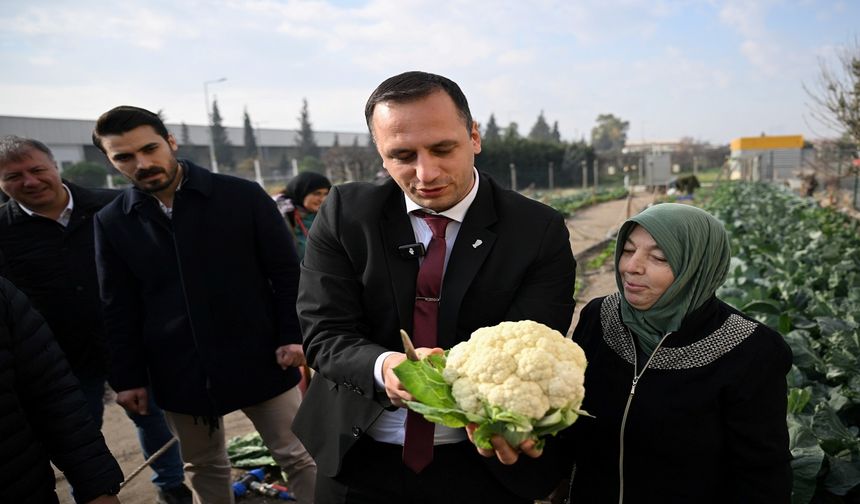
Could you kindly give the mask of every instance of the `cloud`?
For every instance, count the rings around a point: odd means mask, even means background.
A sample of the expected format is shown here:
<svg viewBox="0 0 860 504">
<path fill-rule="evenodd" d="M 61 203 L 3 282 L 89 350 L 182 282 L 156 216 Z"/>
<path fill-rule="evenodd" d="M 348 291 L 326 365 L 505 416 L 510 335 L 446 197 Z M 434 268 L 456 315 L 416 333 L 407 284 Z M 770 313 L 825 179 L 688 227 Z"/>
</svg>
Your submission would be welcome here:
<svg viewBox="0 0 860 504">
<path fill-rule="evenodd" d="M 766 76 L 771 77 L 781 73 L 784 62 L 788 61 L 787 55 L 783 49 L 783 42 L 770 32 L 766 20 L 768 11 L 774 4 L 774 0 L 731 0 L 726 2 L 720 10 L 719 15 L 723 22 L 743 37 L 737 49 L 746 60 Z"/>
<path fill-rule="evenodd" d="M 158 50 L 168 45 L 171 39 L 191 39 L 199 35 L 193 25 L 180 22 L 178 17 L 167 14 L 165 10 L 119 3 L 113 4 L 109 10 L 100 7 L 81 5 L 53 5 L 49 6 L 35 5 L 29 6 L 12 16 L 0 18 L 0 30 L 31 37 L 48 36 L 53 38 L 98 39 L 123 40 L 137 47 L 152 50 Z"/>
</svg>

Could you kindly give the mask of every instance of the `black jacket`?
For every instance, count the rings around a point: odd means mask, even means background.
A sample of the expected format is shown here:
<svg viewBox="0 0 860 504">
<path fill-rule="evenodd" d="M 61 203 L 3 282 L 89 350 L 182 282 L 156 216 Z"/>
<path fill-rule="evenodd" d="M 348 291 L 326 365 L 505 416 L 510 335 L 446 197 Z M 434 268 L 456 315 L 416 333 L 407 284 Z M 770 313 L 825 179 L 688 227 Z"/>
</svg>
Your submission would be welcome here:
<svg viewBox="0 0 860 504">
<path fill-rule="evenodd" d="M 786 421 L 787 386 L 785 377 L 791 365 L 791 351 L 779 334 L 714 298 L 686 318 L 679 330 L 669 335 L 636 385 L 630 405 L 624 436 L 624 503 L 788 503 L 790 498 L 791 474 Z M 621 321 L 618 294 L 591 301 L 584 309 L 572 338 L 584 348 L 588 361 L 585 379 L 586 395 L 582 407 L 595 418 L 581 417 L 565 434 L 571 435 L 571 453 L 575 453 L 577 467 L 572 486 L 572 502 L 617 503 L 619 490 L 619 436 L 624 410 L 632 388 L 634 345 L 630 334 Z M 637 355 L 640 371 L 645 360 Z"/>
<path fill-rule="evenodd" d="M 301 342 L 295 307 L 299 271 L 295 250 L 285 223 L 274 202 L 256 183 L 211 172 L 184 161 L 184 181 L 174 197 L 172 220 L 165 216 L 154 197 L 131 187 L 96 215 L 95 229 L 97 265 L 112 366 L 109 381 L 117 391 L 152 385 L 157 404 L 167 411 L 195 415 L 219 415 L 272 398 L 299 383 L 299 373 L 294 367 L 284 371 L 276 363 L 275 349 L 281 345 Z"/>
<path fill-rule="evenodd" d="M 317 371 L 294 423 L 294 429 L 324 475 L 333 476 L 339 472 L 344 455 L 390 403 L 376 388 L 372 372 L 375 360 L 384 350 L 402 351 L 399 329 L 412 332 L 416 279 L 419 266 L 417 259 L 400 253 L 397 246 L 413 243 L 416 237 L 405 209 L 404 194 L 392 179 L 381 185 L 358 183 L 334 187 L 314 222 L 303 263 L 299 305 L 308 361 Z M 473 330 L 508 320 L 532 319 L 565 333 L 569 327 L 574 305 L 575 265 L 563 217 L 549 207 L 502 188 L 482 173 L 477 194 L 462 223 L 449 258 L 442 287 L 439 310 L 438 345 L 445 349 L 469 338 Z M 520 482 L 533 458 L 509 467 L 495 467 L 508 488 L 527 497 L 545 497 L 557 480 L 545 471 L 547 488 L 535 479 Z M 475 453 L 475 465 L 488 462 Z"/>
<path fill-rule="evenodd" d="M 44 504 L 58 501 L 54 491 L 55 481 L 51 461 L 63 472 L 73 488 L 77 502 L 85 502 L 111 491 L 116 492 L 123 477 L 119 466 L 106 447 L 103 437 L 91 417 L 83 394 L 62 353 L 41 316 L 31 307 L 26 297 L 5 279 L 0 278 L 0 502 L 20 504 Z"/>
<path fill-rule="evenodd" d="M 11 281 L 28 296 L 33 305 L 47 321 L 75 374 L 80 377 L 105 377 L 107 370 L 107 356 L 96 272 L 92 219 L 95 213 L 116 197 L 119 191 L 99 189 L 86 189 L 65 181 L 71 192 L 74 203 L 73 211 L 67 228 L 48 218 L 28 215 L 14 200 L 0 207 L 0 273 Z"/>
</svg>

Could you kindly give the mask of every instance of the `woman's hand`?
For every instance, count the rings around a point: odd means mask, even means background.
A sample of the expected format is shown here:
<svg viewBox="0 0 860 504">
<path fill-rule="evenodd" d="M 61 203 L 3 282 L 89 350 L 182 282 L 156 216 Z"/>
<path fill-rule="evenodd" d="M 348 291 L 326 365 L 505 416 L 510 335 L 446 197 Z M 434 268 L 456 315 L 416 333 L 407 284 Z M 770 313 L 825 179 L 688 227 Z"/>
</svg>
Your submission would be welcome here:
<svg viewBox="0 0 860 504">
<path fill-rule="evenodd" d="M 520 452 L 532 458 L 536 458 L 542 456 L 542 450 L 536 449 L 536 443 L 533 439 L 528 439 L 516 447 L 511 446 L 502 436 L 496 434 L 491 437 L 492 450 L 484 449 L 476 446 L 477 451 L 483 456 L 489 458 L 494 456 L 503 464 L 508 465 L 512 465 L 519 459 Z M 474 444 L 473 433 L 477 428 L 477 424 L 471 423 L 466 426 L 467 435 Z"/>
</svg>

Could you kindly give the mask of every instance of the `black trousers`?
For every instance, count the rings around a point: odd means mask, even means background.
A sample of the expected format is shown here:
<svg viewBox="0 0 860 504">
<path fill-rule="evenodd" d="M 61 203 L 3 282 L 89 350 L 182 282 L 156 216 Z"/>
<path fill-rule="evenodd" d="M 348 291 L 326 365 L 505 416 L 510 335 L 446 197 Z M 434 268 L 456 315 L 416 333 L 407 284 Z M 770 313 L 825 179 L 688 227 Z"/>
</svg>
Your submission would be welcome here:
<svg viewBox="0 0 860 504">
<path fill-rule="evenodd" d="M 346 454 L 340 474 L 332 479 L 318 473 L 315 498 L 316 504 L 379 504 L 383 503 L 412 504 L 529 504 L 533 502 L 510 493 L 492 475 L 473 445 L 468 442 L 435 446 L 433 463 L 417 475 L 402 463 L 402 446 L 378 442 L 365 435 Z"/>
</svg>

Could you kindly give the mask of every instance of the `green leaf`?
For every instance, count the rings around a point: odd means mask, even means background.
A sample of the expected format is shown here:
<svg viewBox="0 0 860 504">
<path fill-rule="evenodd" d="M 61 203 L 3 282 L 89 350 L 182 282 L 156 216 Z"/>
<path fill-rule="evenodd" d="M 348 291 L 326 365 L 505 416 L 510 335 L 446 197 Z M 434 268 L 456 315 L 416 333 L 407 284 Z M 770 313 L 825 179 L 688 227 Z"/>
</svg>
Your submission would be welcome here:
<svg viewBox="0 0 860 504">
<path fill-rule="evenodd" d="M 791 464 L 793 475 L 792 504 L 808 504 L 815 494 L 818 475 L 821 470 L 825 455 L 811 429 L 807 426 L 795 415 L 788 415 L 788 421 L 791 453 L 793 458 Z"/>
<path fill-rule="evenodd" d="M 394 368 L 394 372 L 405 388 L 414 396 L 416 400 L 426 405 L 438 408 L 457 409 L 458 407 L 452 394 L 450 385 L 445 381 L 440 371 L 438 359 L 425 359 L 417 361 L 405 360 Z"/>
<path fill-rule="evenodd" d="M 802 412 L 804 408 L 809 402 L 812 396 L 811 388 L 797 389 L 799 388 L 790 388 L 788 396 L 788 412 L 795 414 Z"/>
<path fill-rule="evenodd" d="M 776 315 L 782 314 L 782 307 L 778 302 L 767 299 L 761 299 L 759 300 L 751 301 L 739 309 L 746 314 L 757 313 Z"/>
<path fill-rule="evenodd" d="M 824 485 L 826 489 L 836 495 L 843 496 L 860 484 L 860 462 L 847 460 L 837 457 L 828 456 L 827 458 L 830 469 L 825 478 Z"/>
</svg>

